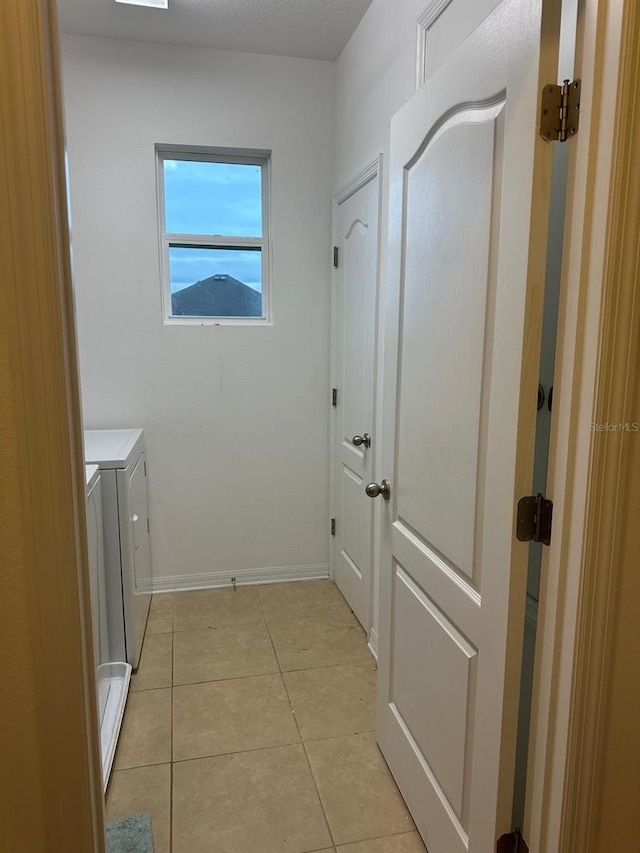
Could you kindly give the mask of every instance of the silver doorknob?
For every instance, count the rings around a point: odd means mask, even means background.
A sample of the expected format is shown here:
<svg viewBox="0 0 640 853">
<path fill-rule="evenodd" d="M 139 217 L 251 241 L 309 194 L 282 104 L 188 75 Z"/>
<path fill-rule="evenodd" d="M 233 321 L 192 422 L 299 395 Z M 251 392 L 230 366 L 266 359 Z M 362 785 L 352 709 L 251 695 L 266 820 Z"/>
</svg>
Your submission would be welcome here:
<svg viewBox="0 0 640 853">
<path fill-rule="evenodd" d="M 369 434 L 365 432 L 362 436 L 356 435 L 352 438 L 352 442 L 354 446 L 359 446 L 363 445 L 368 449 L 371 445 L 371 438 Z"/>
<path fill-rule="evenodd" d="M 389 500 L 391 492 L 391 485 L 389 479 L 383 479 L 379 485 L 376 483 L 371 483 L 366 486 L 365 491 L 368 496 L 372 498 L 378 497 L 380 494 L 384 500 Z"/>
</svg>

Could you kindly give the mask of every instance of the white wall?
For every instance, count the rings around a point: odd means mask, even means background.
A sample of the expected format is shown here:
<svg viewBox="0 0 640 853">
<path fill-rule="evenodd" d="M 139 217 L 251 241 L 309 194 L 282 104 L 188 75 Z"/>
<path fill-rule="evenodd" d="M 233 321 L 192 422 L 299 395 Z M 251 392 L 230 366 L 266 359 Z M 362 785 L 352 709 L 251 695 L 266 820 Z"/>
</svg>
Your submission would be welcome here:
<svg viewBox="0 0 640 853">
<path fill-rule="evenodd" d="M 386 163 L 388 157 L 390 120 L 394 113 L 409 99 L 416 89 L 417 21 L 428 0 L 392 0 L 374 0 L 337 62 L 336 99 L 336 150 L 334 191 L 343 186 L 379 154 L 383 153 L 383 169 L 380 183 L 382 222 L 380 241 L 380 267 L 383 274 L 385 262 L 386 218 L 388 195 Z M 373 570 L 373 610 L 370 636 L 374 649 L 377 644 L 379 617 L 379 577 L 378 530 L 381 506 L 376 503 Z M 381 441 L 375 441 L 374 475 L 378 482 L 386 475 L 381 468 Z M 382 434 L 381 412 L 382 388 L 378 380 L 377 394 L 378 406 L 375 435 Z M 381 380 L 382 334 L 379 330 L 378 377 Z M 384 273 L 380 287 L 384 289 Z"/>
<path fill-rule="evenodd" d="M 333 63 L 72 36 L 63 39 L 63 54 L 79 337 L 85 423 L 88 428 L 143 426 L 149 463 L 152 544 L 156 587 L 169 587 L 259 576 L 246 571 L 268 567 L 293 567 L 293 574 L 327 572 L 330 264 L 330 199 L 333 157 L 335 67 Z M 164 326 L 162 322 L 156 211 L 154 146 L 156 142 L 272 149 L 273 327 Z"/>
<path fill-rule="evenodd" d="M 416 75 L 417 21 L 429 0 L 374 0 L 337 62 L 336 109 L 336 188 L 345 184 L 367 163 L 372 161 L 379 153 L 388 153 L 389 127 L 390 118 L 415 91 Z"/>
<path fill-rule="evenodd" d="M 391 117 L 415 93 L 418 76 L 418 21 L 428 19 L 428 37 L 423 56 L 428 77 L 442 64 L 464 38 L 473 31 L 501 0 L 452 0 L 443 8 L 442 0 L 374 0 L 337 62 L 336 163 L 336 187 L 344 185 L 367 163 L 381 153 L 387 153 Z"/>
</svg>

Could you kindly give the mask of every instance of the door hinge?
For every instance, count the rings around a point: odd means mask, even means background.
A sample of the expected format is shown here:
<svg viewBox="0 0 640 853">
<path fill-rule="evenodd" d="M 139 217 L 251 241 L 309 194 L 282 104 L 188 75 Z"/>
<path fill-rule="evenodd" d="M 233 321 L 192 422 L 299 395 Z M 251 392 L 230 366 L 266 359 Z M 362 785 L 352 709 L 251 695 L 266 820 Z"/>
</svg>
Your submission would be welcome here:
<svg viewBox="0 0 640 853">
<path fill-rule="evenodd" d="M 540 135 L 547 141 L 558 141 L 563 142 L 578 133 L 581 85 L 581 80 L 570 81 L 566 79 L 562 85 L 550 84 L 545 85 L 542 90 L 540 124 Z"/>
<path fill-rule="evenodd" d="M 337 269 L 339 262 L 339 250 L 337 246 L 333 246 L 333 267 Z"/>
<path fill-rule="evenodd" d="M 336 520 L 335 518 L 331 518 L 331 536 L 335 536 L 336 534 Z"/>
<path fill-rule="evenodd" d="M 333 387 L 332 392 L 332 407 L 336 407 L 337 405 L 337 389 Z"/>
<path fill-rule="evenodd" d="M 150 533 L 150 521 L 148 517 L 147 520 L 147 532 Z"/>
<path fill-rule="evenodd" d="M 498 840 L 497 843 L 496 853 L 529 853 L 529 849 L 521 834 L 521 831 L 518 827 L 514 832 L 502 835 Z"/>
<path fill-rule="evenodd" d="M 147 474 L 147 466 L 146 459 L 143 464 L 144 468 L 144 475 L 146 478 Z"/>
<path fill-rule="evenodd" d="M 552 525 L 553 503 L 542 495 L 542 493 L 523 497 L 518 501 L 516 533 L 518 540 L 541 542 L 546 545 L 550 545 Z"/>
</svg>

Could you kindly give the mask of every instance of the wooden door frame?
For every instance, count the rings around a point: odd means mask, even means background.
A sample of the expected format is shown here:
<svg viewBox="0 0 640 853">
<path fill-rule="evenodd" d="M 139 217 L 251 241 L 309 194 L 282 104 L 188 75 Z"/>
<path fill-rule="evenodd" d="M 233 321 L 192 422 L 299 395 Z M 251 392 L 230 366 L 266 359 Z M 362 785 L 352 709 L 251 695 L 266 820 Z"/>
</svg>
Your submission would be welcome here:
<svg viewBox="0 0 640 853">
<path fill-rule="evenodd" d="M 640 16 L 632 0 L 581 0 L 579 11 L 576 75 L 583 83 L 581 127 L 570 159 L 549 475 L 548 496 L 554 500 L 554 529 L 552 545 L 543 558 L 524 838 L 535 853 L 570 853 L 590 850 L 590 818 L 597 793 L 598 757 L 608 690 L 607 673 L 611 652 L 611 628 L 618 561 L 623 492 L 630 435 L 624 432 L 600 434 L 590 424 L 632 421 L 633 391 L 639 378 L 636 371 L 637 331 L 640 319 L 637 243 L 640 199 L 640 167 L 634 155 L 640 130 L 640 114 L 635 106 L 640 88 Z"/>
<path fill-rule="evenodd" d="M 90 607 L 82 430 L 65 184 L 64 140 L 56 0 L 4 0 L 0 6 L 0 139 L 0 204 L 2 208 L 0 304 L 0 334 L 3 362 L 1 375 L 2 499 L 2 543 L 9 546 L 3 568 L 2 623 L 13 625 L 6 639 L 17 667 L 33 671 L 30 691 L 17 687 L 22 675 L 9 669 L 3 687 L 13 716 L 3 734 L 2 822 L 4 839 L 16 850 L 38 825 L 38 841 L 29 836 L 30 853 L 65 851 L 104 853 L 103 795 Z M 16 746 L 28 721 L 32 721 L 30 742 Z M 24 766 L 25 751 L 33 757 L 29 773 Z M 22 732 L 13 739 L 6 733 Z"/>
<path fill-rule="evenodd" d="M 337 246 L 338 208 L 345 202 L 374 179 L 378 179 L 377 263 L 374 348 L 375 354 L 373 385 L 374 392 L 373 407 L 374 436 L 381 434 L 381 420 L 378 402 L 381 398 L 379 383 L 381 358 L 379 329 L 380 323 L 380 308 L 381 254 L 383 211 L 383 153 L 366 164 L 356 175 L 332 195 L 332 245 Z M 376 502 L 373 515 L 371 571 L 371 590 L 369 606 L 370 626 L 368 641 L 371 652 L 377 660 L 377 626 L 374 622 L 374 591 L 377 575 L 377 526 L 379 522 L 379 507 Z M 331 287 L 331 321 L 330 366 L 331 387 L 338 387 L 337 341 L 337 309 L 338 305 L 337 272 L 333 268 Z M 335 517 L 337 484 L 335 471 L 337 461 L 336 446 L 336 410 L 332 406 L 330 418 L 330 496 L 329 505 L 331 518 Z M 329 532 L 329 577 L 335 581 L 335 539 Z M 381 442 L 375 441 L 372 468 L 372 479 L 376 479 L 376 472 L 380 470 Z"/>
</svg>

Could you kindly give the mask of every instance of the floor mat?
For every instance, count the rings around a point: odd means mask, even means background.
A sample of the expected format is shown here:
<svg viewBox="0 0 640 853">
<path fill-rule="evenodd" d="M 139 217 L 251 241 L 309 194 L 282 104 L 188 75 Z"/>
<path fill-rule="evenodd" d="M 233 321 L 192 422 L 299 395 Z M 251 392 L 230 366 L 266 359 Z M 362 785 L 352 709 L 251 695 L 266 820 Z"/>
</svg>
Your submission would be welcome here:
<svg viewBox="0 0 640 853">
<path fill-rule="evenodd" d="M 108 823 L 106 829 L 107 853 L 154 853 L 154 846 L 151 819 L 149 814 L 141 813 L 123 817 L 115 821 Z"/>
</svg>

